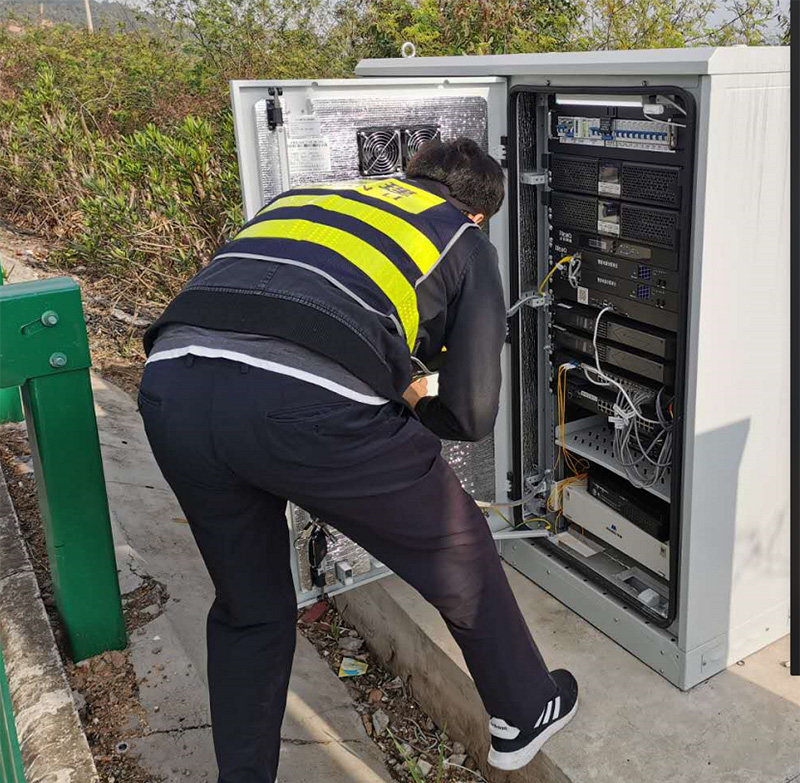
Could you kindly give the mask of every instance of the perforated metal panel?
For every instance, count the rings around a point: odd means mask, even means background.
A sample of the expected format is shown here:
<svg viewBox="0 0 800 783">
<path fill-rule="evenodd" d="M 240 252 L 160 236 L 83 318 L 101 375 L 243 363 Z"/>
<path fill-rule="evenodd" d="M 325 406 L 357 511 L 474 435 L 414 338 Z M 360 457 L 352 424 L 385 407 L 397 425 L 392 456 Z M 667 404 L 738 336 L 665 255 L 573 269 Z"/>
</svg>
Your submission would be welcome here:
<svg viewBox="0 0 800 783">
<path fill-rule="evenodd" d="M 680 173 L 678 169 L 665 167 L 640 165 L 625 163 L 622 168 L 621 182 L 623 199 L 642 200 L 675 207 L 679 206 L 680 197 L 679 182 Z"/>
<path fill-rule="evenodd" d="M 678 224 L 679 218 L 677 213 L 628 204 L 623 204 L 621 209 L 620 222 L 620 235 L 625 238 L 660 245 L 671 249 L 676 247 L 677 243 Z"/>
<path fill-rule="evenodd" d="M 598 219 L 598 210 L 597 199 L 574 196 L 553 192 L 551 196 L 550 207 L 553 224 L 587 231 L 595 233 L 597 229 Z"/>
<path fill-rule="evenodd" d="M 537 352 L 538 340 L 537 315 L 535 310 L 523 308 L 520 313 L 520 385 L 522 469 L 523 476 L 532 473 L 538 461 L 539 439 L 536 425 L 538 404 L 538 369 Z M 519 191 L 518 234 L 518 270 L 520 292 L 532 291 L 538 286 L 537 235 L 538 190 L 534 186 L 522 185 Z M 522 96 L 518 105 L 518 151 L 521 169 L 533 170 L 536 166 L 537 152 L 536 133 L 536 109 L 534 96 Z"/>
<path fill-rule="evenodd" d="M 266 202 L 285 189 L 286 178 L 291 188 L 317 182 L 339 181 L 357 178 L 362 175 L 359 169 L 358 131 L 366 127 L 396 127 L 419 125 L 438 126 L 441 138 L 445 140 L 467 135 L 487 149 L 487 103 L 484 98 L 473 96 L 439 96 L 432 94 L 399 96 L 395 91 L 381 98 L 362 96 L 329 98 L 321 91 L 308 99 L 305 115 L 287 110 L 284 116 L 286 133 L 291 135 L 296 126 L 311 115 L 318 121 L 318 138 L 325 139 L 330 156 L 330 168 L 292 168 L 291 161 L 283 158 L 280 148 L 280 135 L 270 128 L 267 119 L 267 99 L 255 105 L 258 139 L 262 203 Z M 401 142 L 398 134 L 397 146 L 399 159 Z"/>
<path fill-rule="evenodd" d="M 550 164 L 551 182 L 552 188 L 591 194 L 598 194 L 598 161 L 594 160 L 554 155 Z"/>
</svg>

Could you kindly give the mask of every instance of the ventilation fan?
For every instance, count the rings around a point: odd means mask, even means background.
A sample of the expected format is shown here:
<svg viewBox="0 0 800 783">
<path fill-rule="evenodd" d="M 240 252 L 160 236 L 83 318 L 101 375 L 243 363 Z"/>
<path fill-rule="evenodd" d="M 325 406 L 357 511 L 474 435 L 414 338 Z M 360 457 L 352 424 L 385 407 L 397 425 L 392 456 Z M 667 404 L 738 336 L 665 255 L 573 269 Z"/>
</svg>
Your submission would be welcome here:
<svg viewBox="0 0 800 783">
<path fill-rule="evenodd" d="M 441 138 L 439 127 L 435 125 L 418 125 L 404 128 L 402 132 L 403 148 L 403 164 L 405 168 L 410 160 L 415 155 L 424 144 L 430 141 L 439 141 Z"/>
<path fill-rule="evenodd" d="M 399 172 L 402 168 L 401 134 L 399 129 L 388 127 L 360 129 L 357 133 L 360 173 L 364 176 L 386 176 Z"/>
</svg>

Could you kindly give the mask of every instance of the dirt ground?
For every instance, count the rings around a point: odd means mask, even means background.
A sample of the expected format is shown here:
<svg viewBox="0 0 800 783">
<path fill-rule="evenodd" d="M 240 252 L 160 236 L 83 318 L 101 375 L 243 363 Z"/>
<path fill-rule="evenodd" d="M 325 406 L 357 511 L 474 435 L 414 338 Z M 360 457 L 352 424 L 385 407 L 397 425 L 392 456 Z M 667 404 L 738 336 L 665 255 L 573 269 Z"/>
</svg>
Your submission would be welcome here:
<svg viewBox="0 0 800 783">
<path fill-rule="evenodd" d="M 407 684 L 379 664 L 355 630 L 347 628 L 335 607 L 322 602 L 299 614 L 298 628 L 315 647 L 334 672 L 339 673 L 343 658 L 348 657 L 362 661 L 369 666 L 365 674 L 344 680 L 368 734 L 383 752 L 392 775 L 397 781 L 426 781 L 430 783 L 463 783 L 484 781 L 473 759 L 467 755 L 464 746 L 448 737 L 445 727 L 439 727 L 422 710 L 414 699 Z"/>
<path fill-rule="evenodd" d="M 29 446 L 24 425 L 11 425 L 0 426 L 0 461 L 44 602 L 65 667 L 79 713 L 100 775 L 101 783 L 160 783 L 161 778 L 156 778 L 140 767 L 135 758 L 126 754 L 129 740 L 146 734 L 148 729 L 145 713 L 138 701 L 139 685 L 127 651 L 114 651 L 74 664 L 69 654 L 67 641 L 56 610 L 41 518 L 39 512 Z M 130 633 L 159 614 L 168 597 L 166 589 L 154 580 L 146 579 L 140 587 L 122 598 L 127 629 Z"/>
<path fill-rule="evenodd" d="M 24 426 L 10 425 L 0 428 L 0 458 L 40 586 L 103 783 L 159 783 L 127 754 L 128 740 L 148 733 L 146 718 L 137 698 L 139 685 L 126 652 L 109 652 L 77 665 L 71 664 L 55 607 L 43 533 L 37 503 L 29 449 Z M 394 779 L 404 782 L 468 783 L 485 781 L 463 747 L 449 738 L 444 727 L 438 727 L 418 706 L 405 683 L 377 663 L 355 631 L 345 627 L 334 607 L 325 604 L 299 614 L 299 627 L 336 674 L 345 655 L 368 663 L 367 673 L 344 681 L 369 735 L 381 749 Z M 159 307 L 145 303 L 132 308 L 108 281 L 87 278 L 80 267 L 62 271 L 49 264 L 44 243 L 36 237 L 17 235 L 0 228 L 0 260 L 11 281 L 64 274 L 74 277 L 81 286 L 94 371 L 132 395 L 136 393 L 144 359 L 141 340 L 145 327 L 158 316 Z M 158 615 L 168 599 L 166 587 L 152 580 L 147 580 L 134 592 L 122 597 L 129 634 Z"/>
</svg>

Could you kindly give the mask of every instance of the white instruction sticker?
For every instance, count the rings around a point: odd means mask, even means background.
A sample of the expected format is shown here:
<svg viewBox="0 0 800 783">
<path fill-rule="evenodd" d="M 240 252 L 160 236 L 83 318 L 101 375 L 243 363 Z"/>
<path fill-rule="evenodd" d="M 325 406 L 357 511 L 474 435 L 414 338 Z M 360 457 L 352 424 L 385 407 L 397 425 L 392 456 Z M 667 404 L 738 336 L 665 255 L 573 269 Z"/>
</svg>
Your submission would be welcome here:
<svg viewBox="0 0 800 783">
<path fill-rule="evenodd" d="M 616 196 L 621 196 L 621 185 L 617 183 L 600 181 L 598 184 L 598 192 L 601 194 Z"/>
<path fill-rule="evenodd" d="M 608 234 L 619 236 L 620 232 L 620 227 L 618 223 L 616 223 L 605 221 L 598 221 L 598 232 Z"/>
<path fill-rule="evenodd" d="M 577 291 L 577 299 L 580 304 L 589 304 L 589 291 L 587 287 L 578 286 Z"/>
<path fill-rule="evenodd" d="M 319 120 L 315 114 L 303 115 L 296 115 L 292 114 L 288 119 L 285 126 L 288 136 L 293 139 L 321 137 L 321 133 Z"/>
<path fill-rule="evenodd" d="M 288 159 L 290 171 L 293 176 L 313 173 L 328 172 L 332 171 L 329 143 L 327 137 L 314 137 L 288 138 L 287 143 Z"/>
</svg>

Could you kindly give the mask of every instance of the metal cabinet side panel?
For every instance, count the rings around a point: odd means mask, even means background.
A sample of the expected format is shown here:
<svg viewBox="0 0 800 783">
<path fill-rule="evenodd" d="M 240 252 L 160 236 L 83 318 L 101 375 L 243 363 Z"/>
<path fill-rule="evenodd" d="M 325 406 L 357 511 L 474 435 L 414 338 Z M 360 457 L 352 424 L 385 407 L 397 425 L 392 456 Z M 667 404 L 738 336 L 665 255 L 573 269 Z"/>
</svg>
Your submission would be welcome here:
<svg viewBox="0 0 800 783">
<path fill-rule="evenodd" d="M 788 631 L 789 435 L 789 73 L 767 73 L 702 77 L 692 269 L 688 407 L 679 641 L 683 650 L 690 651 L 721 635 L 728 635 L 728 661 L 766 645 Z M 763 615 L 773 619 L 762 628 L 756 619 Z M 775 613 L 785 621 L 774 623 Z"/>
</svg>

